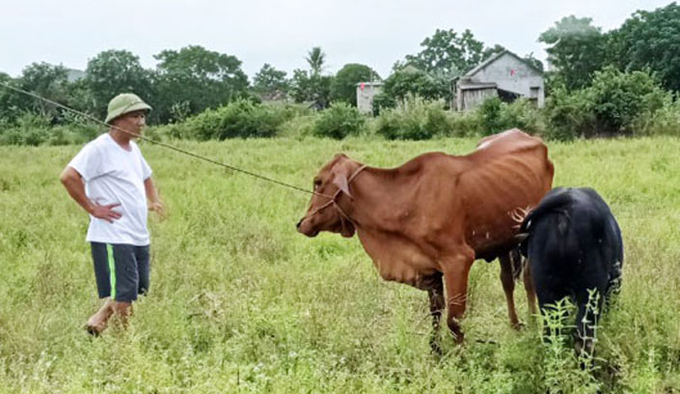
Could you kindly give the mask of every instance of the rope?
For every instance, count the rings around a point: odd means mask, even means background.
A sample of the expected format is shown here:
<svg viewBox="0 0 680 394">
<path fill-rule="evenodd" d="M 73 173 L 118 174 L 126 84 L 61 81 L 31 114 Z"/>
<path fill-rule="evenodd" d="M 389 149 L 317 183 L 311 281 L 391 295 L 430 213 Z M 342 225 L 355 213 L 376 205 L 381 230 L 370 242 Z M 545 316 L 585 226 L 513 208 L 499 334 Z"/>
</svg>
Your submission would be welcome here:
<svg viewBox="0 0 680 394">
<path fill-rule="evenodd" d="M 0 85 L 16 92 L 24 94 L 66 110 L 93 121 L 104 126 L 115 129 L 132 136 L 143 140 L 178 152 L 210 163 L 266 181 L 272 183 L 310 194 L 314 194 L 329 198 L 327 195 L 313 191 L 308 190 L 258 174 L 232 166 L 227 164 L 165 143 L 150 138 L 135 134 L 119 127 L 104 122 L 90 115 L 74 109 L 59 103 L 40 96 L 34 93 L 10 85 L 0 81 Z"/>
</svg>

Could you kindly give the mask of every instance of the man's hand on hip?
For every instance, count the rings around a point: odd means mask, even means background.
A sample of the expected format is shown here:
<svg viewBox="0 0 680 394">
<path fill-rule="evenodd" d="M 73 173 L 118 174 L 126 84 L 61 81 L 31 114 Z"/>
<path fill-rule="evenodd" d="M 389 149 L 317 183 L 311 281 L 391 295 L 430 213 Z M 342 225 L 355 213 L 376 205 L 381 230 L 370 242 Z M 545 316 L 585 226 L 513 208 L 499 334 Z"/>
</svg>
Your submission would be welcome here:
<svg viewBox="0 0 680 394">
<path fill-rule="evenodd" d="M 96 218 L 108 221 L 109 223 L 113 223 L 113 220 L 116 220 L 123 216 L 122 214 L 112 209 L 121 205 L 120 203 L 116 203 L 105 205 L 100 205 L 95 202 L 89 213 Z"/>
</svg>

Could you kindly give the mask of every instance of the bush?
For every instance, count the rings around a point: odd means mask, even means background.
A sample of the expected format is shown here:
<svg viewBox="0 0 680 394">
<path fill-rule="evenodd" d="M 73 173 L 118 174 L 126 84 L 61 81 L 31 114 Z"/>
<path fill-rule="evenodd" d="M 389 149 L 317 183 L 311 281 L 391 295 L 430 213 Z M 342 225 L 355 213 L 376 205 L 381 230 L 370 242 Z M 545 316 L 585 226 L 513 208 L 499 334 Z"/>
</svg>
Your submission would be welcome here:
<svg viewBox="0 0 680 394">
<path fill-rule="evenodd" d="M 449 119 L 450 115 L 444 108 L 443 103 L 438 101 L 431 101 L 429 102 L 413 96 L 409 96 L 404 103 L 396 108 L 384 110 L 376 120 L 376 133 L 388 139 L 402 139 L 419 140 L 430 139 L 436 136 L 447 136 L 451 134 L 452 130 L 452 126 Z"/>
<path fill-rule="evenodd" d="M 14 126 L 0 129 L 0 145 L 22 145 L 37 146 L 46 144 L 49 145 L 63 145 L 81 143 L 86 142 L 93 138 L 97 135 L 97 125 L 77 123 L 73 119 L 73 123 L 54 127 L 50 126 L 50 119 L 34 113 L 25 113 L 16 119 L 16 123 Z"/>
<path fill-rule="evenodd" d="M 518 128 L 530 134 L 542 134 L 545 129 L 542 113 L 528 100 L 521 98 L 509 104 L 503 104 L 500 117 L 500 123 L 503 127 L 503 130 L 514 128 Z"/>
<path fill-rule="evenodd" d="M 571 139 L 577 137 L 593 137 L 603 135 L 631 135 L 635 133 L 635 128 L 644 123 L 651 124 L 657 111 L 661 110 L 670 100 L 669 94 L 663 91 L 653 76 L 646 72 L 638 71 L 624 73 L 612 67 L 607 67 L 596 73 L 591 86 L 570 92 L 563 86 L 556 86 L 548 98 L 545 111 L 548 124 L 545 136 L 549 138 L 562 139 Z"/>
<path fill-rule="evenodd" d="M 548 125 L 543 135 L 545 138 L 565 141 L 581 136 L 595 135 L 595 120 L 591 108 L 591 104 L 582 90 L 569 93 L 564 86 L 556 86 L 546 101 L 546 106 L 544 110 Z"/>
<path fill-rule="evenodd" d="M 184 125 L 187 131 L 187 136 L 201 140 L 216 139 L 223 140 L 227 138 L 272 137 L 276 135 L 280 126 L 286 119 L 286 115 L 270 106 L 257 104 L 241 99 L 214 110 L 207 110 L 202 113 L 187 120 Z M 182 129 L 174 129 L 175 133 Z"/>
<path fill-rule="evenodd" d="M 624 73 L 610 66 L 596 73 L 591 86 L 585 91 L 592 103 L 592 107 L 596 120 L 599 133 L 612 135 L 627 134 L 632 134 L 632 126 L 637 117 L 646 111 L 652 114 L 662 107 L 666 93 L 662 90 L 658 82 L 648 72 L 636 71 L 629 73 Z"/>
<path fill-rule="evenodd" d="M 377 94 L 373 97 L 372 112 L 374 116 L 378 116 L 381 112 L 391 108 L 396 108 L 396 101 L 394 97 L 384 92 L 382 92 Z"/>
<path fill-rule="evenodd" d="M 314 124 L 313 135 L 320 137 L 328 137 L 338 139 L 342 139 L 349 135 L 359 135 L 364 129 L 366 119 L 356 108 L 346 103 L 341 102 L 333 104 L 329 109 L 322 112 Z"/>
<path fill-rule="evenodd" d="M 482 135 L 488 136 L 504 130 L 504 127 L 501 123 L 501 109 L 503 104 L 499 97 L 492 97 L 483 101 L 481 105 L 476 110 L 479 117 L 482 128 Z"/>
<path fill-rule="evenodd" d="M 478 113 L 474 111 L 466 111 L 462 112 L 451 112 L 448 118 L 451 129 L 448 136 L 455 137 L 467 137 L 478 136 L 482 134 L 483 127 Z"/>
<path fill-rule="evenodd" d="M 663 106 L 659 109 L 655 111 L 646 110 L 634 121 L 633 131 L 634 135 L 642 136 L 661 135 L 680 136 L 680 101 L 675 101 L 668 95 L 664 102 Z"/>
<path fill-rule="evenodd" d="M 289 138 L 300 138 L 314 134 L 314 128 L 318 115 L 306 115 L 304 116 L 297 116 L 283 123 L 280 128 L 281 130 L 278 136 Z"/>
<path fill-rule="evenodd" d="M 506 130 L 514 128 L 518 128 L 530 134 L 536 134 L 542 132 L 544 128 L 542 117 L 540 111 L 535 108 L 532 103 L 525 99 L 519 99 L 509 104 L 503 102 L 497 97 L 493 97 L 484 101 L 477 110 L 482 135 L 491 135 Z"/>
</svg>

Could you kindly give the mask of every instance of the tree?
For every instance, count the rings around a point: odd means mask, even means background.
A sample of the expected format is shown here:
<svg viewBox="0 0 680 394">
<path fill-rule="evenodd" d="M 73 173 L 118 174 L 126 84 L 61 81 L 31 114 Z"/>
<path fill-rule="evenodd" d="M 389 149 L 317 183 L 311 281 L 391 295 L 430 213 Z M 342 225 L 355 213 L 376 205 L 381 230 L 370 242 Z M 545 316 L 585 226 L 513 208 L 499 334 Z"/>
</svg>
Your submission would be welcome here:
<svg viewBox="0 0 680 394">
<path fill-rule="evenodd" d="M 382 92 L 374 98 L 374 107 L 389 107 L 393 106 L 398 102 L 403 102 L 409 96 L 417 96 L 427 100 L 435 100 L 444 99 L 446 103 L 450 102 L 450 86 L 448 78 L 443 78 L 435 76 L 409 65 L 395 72 L 389 77 L 385 81 Z"/>
<path fill-rule="evenodd" d="M 289 89 L 289 83 L 286 77 L 286 72 L 276 69 L 269 64 L 265 63 L 258 73 L 255 76 L 253 86 L 253 90 L 264 99 L 268 100 L 272 100 L 278 97 L 285 97 Z"/>
<path fill-rule="evenodd" d="M 330 93 L 333 77 L 321 75 L 324 66 L 325 56 L 320 47 L 314 47 L 308 54 L 306 60 L 310 67 L 310 72 L 298 69 L 294 70 L 291 87 L 291 95 L 296 102 L 313 101 L 312 105 L 318 109 L 323 109 L 328 107 L 330 103 Z"/>
<path fill-rule="evenodd" d="M 317 75 L 321 73 L 324 67 L 325 59 L 325 54 L 320 47 L 314 47 L 308 52 L 308 56 L 306 59 L 309 65 L 313 75 Z"/>
<path fill-rule="evenodd" d="M 119 93 L 132 92 L 138 95 L 155 107 L 155 102 L 150 71 L 144 69 L 141 65 L 137 56 L 126 50 L 109 50 L 100 53 L 87 63 L 85 83 L 92 96 L 92 106 L 91 111 L 103 118 L 107 111 L 108 102 Z"/>
<path fill-rule="evenodd" d="M 537 69 L 541 71 L 544 71 L 544 67 L 542 62 L 534 57 L 532 52 L 525 56 L 524 59 L 525 61 Z"/>
<path fill-rule="evenodd" d="M 318 74 L 310 73 L 304 70 L 295 69 L 293 79 L 292 77 L 291 95 L 295 101 L 299 103 L 309 101 L 313 102 L 312 105 L 318 109 L 323 109 L 328 107 L 330 103 L 330 89 L 333 78 L 330 76 L 323 76 Z"/>
<path fill-rule="evenodd" d="M 607 63 L 606 58 L 607 37 L 601 33 L 601 29 L 592 25 L 592 18 L 578 18 L 572 15 L 561 19 L 551 28 L 541 34 L 538 40 L 550 46 L 546 49 L 549 62 L 555 66 L 557 77 L 563 81 L 568 90 L 577 89 L 588 85 L 592 79 L 593 73 L 603 67 Z"/>
<path fill-rule="evenodd" d="M 4 124 L 13 123 L 20 113 L 20 96 L 16 92 L 4 87 L 0 87 L 0 126 L 3 126 Z M 10 85 L 17 85 L 17 81 L 13 80 L 7 73 L 0 72 L 0 82 Z"/>
<path fill-rule="evenodd" d="M 680 91 L 680 5 L 672 3 L 667 6 L 653 11 L 637 11 L 616 31 L 612 33 L 613 49 L 620 68 L 627 71 L 648 69 L 657 74 L 666 88 L 676 91 Z"/>
<path fill-rule="evenodd" d="M 497 45 L 492 48 L 485 49 L 483 43 L 475 38 L 471 31 L 467 29 L 460 35 L 452 29 L 446 30 L 437 29 L 431 37 L 427 38 L 419 45 L 423 48 L 417 55 L 406 55 L 406 62 L 418 68 L 434 75 L 441 75 L 451 78 L 461 74 L 473 68 L 487 57 L 504 48 Z"/>
<path fill-rule="evenodd" d="M 500 53 L 506 50 L 506 48 L 501 45 L 497 44 L 496 44 L 492 47 L 488 47 L 483 51 L 481 59 L 483 61 L 490 58 L 495 55 Z"/>
<path fill-rule="evenodd" d="M 172 50 L 165 50 L 153 57 L 159 61 L 156 77 L 156 87 L 158 98 L 157 110 L 161 121 L 165 122 L 171 119 L 170 109 L 179 105 L 189 108 L 189 114 L 195 114 L 209 108 L 215 108 L 228 103 L 232 100 L 245 94 L 248 87 L 248 78 L 241 69 L 241 61 L 234 56 L 207 50 L 200 46 L 187 46 L 178 51 Z"/>
<path fill-rule="evenodd" d="M 25 68 L 22 72 L 19 82 L 20 87 L 25 90 L 36 94 L 42 97 L 64 104 L 68 104 L 67 87 L 68 83 L 66 70 L 62 65 L 56 66 L 44 62 L 42 63 L 33 63 Z M 52 117 L 58 115 L 59 111 L 56 106 L 34 98 L 26 96 L 22 96 L 19 100 L 21 108 L 32 110 L 45 117 Z"/>
<path fill-rule="evenodd" d="M 360 64 L 355 64 L 346 64 L 336 75 L 331 86 L 330 94 L 332 101 L 341 101 L 357 106 L 356 87 L 357 83 L 362 82 L 376 81 L 380 80 L 379 75 L 372 69 L 368 66 Z"/>
</svg>

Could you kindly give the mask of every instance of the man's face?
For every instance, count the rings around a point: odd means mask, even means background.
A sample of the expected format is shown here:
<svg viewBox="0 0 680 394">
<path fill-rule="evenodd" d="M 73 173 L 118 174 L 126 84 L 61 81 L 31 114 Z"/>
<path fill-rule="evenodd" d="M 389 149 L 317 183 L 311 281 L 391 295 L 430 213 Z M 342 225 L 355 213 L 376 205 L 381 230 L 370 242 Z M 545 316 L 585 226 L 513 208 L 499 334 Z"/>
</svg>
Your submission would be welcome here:
<svg viewBox="0 0 680 394">
<path fill-rule="evenodd" d="M 131 134 L 132 137 L 138 137 L 146 124 L 146 111 L 141 110 L 128 113 L 119 117 L 114 120 L 114 125 L 117 127 L 122 129 Z"/>
</svg>

